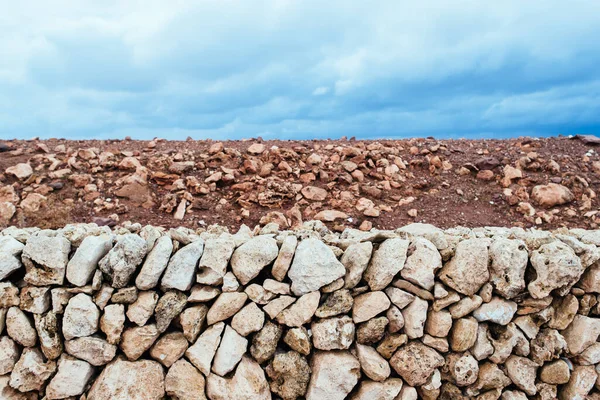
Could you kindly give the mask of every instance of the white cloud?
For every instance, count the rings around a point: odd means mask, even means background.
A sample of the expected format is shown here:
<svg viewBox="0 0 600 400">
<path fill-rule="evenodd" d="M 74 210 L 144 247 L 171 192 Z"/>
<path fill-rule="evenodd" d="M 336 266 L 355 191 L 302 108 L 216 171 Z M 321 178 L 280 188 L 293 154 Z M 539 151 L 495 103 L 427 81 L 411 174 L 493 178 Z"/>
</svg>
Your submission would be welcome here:
<svg viewBox="0 0 600 400">
<path fill-rule="evenodd" d="M 388 0 L 378 2 L 263 0 L 144 1 L 129 0 L 44 2 L 29 0 L 4 5 L 0 20 L 0 137 L 30 136 L 108 137 L 114 135 L 187 137 L 192 136 L 246 137 L 256 135 L 291 138 L 304 137 L 431 135 L 528 132 L 544 134 L 600 127 L 599 92 L 600 2 L 577 0 L 567 3 L 556 0 L 481 2 L 472 0 L 407 2 Z"/>
</svg>

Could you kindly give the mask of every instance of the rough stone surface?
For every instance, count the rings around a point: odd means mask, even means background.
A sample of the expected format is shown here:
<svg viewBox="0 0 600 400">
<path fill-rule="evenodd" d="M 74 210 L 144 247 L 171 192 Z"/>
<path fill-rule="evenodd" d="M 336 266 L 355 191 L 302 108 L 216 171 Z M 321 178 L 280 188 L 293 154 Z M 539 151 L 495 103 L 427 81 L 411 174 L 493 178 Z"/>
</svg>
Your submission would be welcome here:
<svg viewBox="0 0 600 400">
<path fill-rule="evenodd" d="M 105 275 L 107 279 L 114 288 L 122 288 L 126 287 L 137 268 L 141 263 L 146 254 L 147 250 L 146 241 L 139 236 L 134 234 L 127 234 L 120 238 L 115 245 L 99 262 L 99 268 Z"/>
<path fill-rule="evenodd" d="M 292 282 L 291 289 L 297 297 L 317 290 L 324 286 L 329 284 L 344 276 L 345 272 L 345 268 L 340 261 L 338 261 L 331 249 L 318 239 L 310 238 L 302 241 L 298 244 L 292 264 L 289 270 L 288 275 Z"/>
<path fill-rule="evenodd" d="M 184 359 L 180 359 L 174 364 L 169 369 L 165 378 L 165 390 L 167 395 L 179 400 L 206 400 L 205 389 L 205 380 L 203 375 L 191 364 Z"/>
<path fill-rule="evenodd" d="M 206 385 L 208 398 L 212 400 L 227 400 L 231 399 L 250 400 L 267 400 L 271 399 L 271 395 L 270 388 L 263 370 L 260 365 L 245 355 L 240 362 L 232 378 L 224 378 L 214 374 L 208 375 Z"/>
<path fill-rule="evenodd" d="M 91 280 L 100 260 L 112 249 L 112 237 L 106 234 L 98 236 L 88 236 L 83 240 L 73 256 L 69 261 L 66 268 L 66 277 L 69 282 L 77 286 L 84 286 Z"/>
<path fill-rule="evenodd" d="M 600 266 L 600 233 L 565 227 L 553 232 L 496 227 L 439 229 L 421 223 L 389 232 L 373 229 L 364 223 L 335 234 L 320 221 L 298 222 L 304 214 L 295 210 L 286 214 L 275 211 L 256 229 L 243 228 L 236 235 L 219 226 L 167 230 L 124 221 L 113 229 L 92 224 L 75 224 L 56 231 L 13 227 L 0 231 L 0 266 L 4 276 L 0 284 L 0 398 L 14 399 L 153 399 L 305 398 L 400 399 L 598 399 L 600 360 Z M 369 215 L 385 212 L 385 205 L 362 198 L 357 204 L 359 212 Z M 220 170 L 207 185 L 234 180 L 236 174 Z M 365 168 L 353 159 L 340 161 L 355 176 Z M 190 200 L 177 199 L 181 209 L 192 210 Z M 179 191 L 191 180 L 187 178 L 172 184 Z M 190 171 L 194 163 L 181 161 L 174 170 L 184 167 Z M 282 231 L 277 228 L 294 225 L 294 230 Z"/>
<path fill-rule="evenodd" d="M 88 400 L 159 400 L 163 399 L 165 393 L 164 378 L 164 373 L 160 364 L 154 361 L 147 360 L 143 360 L 132 362 L 121 359 L 117 359 L 105 367 L 92 386 L 87 396 Z"/>
<path fill-rule="evenodd" d="M 66 238 L 59 236 L 52 237 L 36 235 L 38 236 L 30 236 L 22 252 L 22 261 L 26 270 L 26 274 L 24 279 L 27 283 L 38 286 L 55 285 L 63 285 L 71 244 Z"/>
<path fill-rule="evenodd" d="M 384 241 L 374 253 L 368 266 L 363 276 L 373 291 L 377 291 L 382 290 L 390 284 L 394 277 L 404 266 L 406 260 L 409 241 L 398 238 L 392 238 Z"/>
<path fill-rule="evenodd" d="M 246 285 L 260 273 L 264 267 L 268 265 L 276 259 L 279 253 L 279 249 L 275 240 L 267 236 L 258 236 L 248 241 L 235 250 L 231 258 L 231 269 L 242 285 Z"/>
<path fill-rule="evenodd" d="M 168 264 L 161 281 L 161 286 L 163 290 L 174 289 L 181 291 L 187 291 L 192 287 L 198 262 L 204 250 L 204 242 L 200 239 L 180 249 L 171 258 Z"/>
<path fill-rule="evenodd" d="M 353 355 L 346 351 L 334 351 L 326 352 L 318 351 L 314 355 L 311 361 L 312 374 L 306 395 L 306 400 L 329 399 L 344 399 L 352 390 L 356 385 L 360 377 L 360 363 Z"/>
<path fill-rule="evenodd" d="M 441 270 L 439 277 L 447 286 L 461 293 L 469 296 L 473 295 L 488 281 L 490 276 L 488 268 L 488 239 L 469 239 L 460 242 L 457 247 L 454 256 Z"/>
</svg>

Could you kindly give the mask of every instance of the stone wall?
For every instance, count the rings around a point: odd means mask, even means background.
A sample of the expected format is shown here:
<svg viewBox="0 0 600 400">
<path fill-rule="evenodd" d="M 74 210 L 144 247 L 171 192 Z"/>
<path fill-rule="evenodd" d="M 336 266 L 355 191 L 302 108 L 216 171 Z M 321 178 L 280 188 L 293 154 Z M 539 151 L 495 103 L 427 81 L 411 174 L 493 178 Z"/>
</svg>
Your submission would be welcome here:
<svg viewBox="0 0 600 400">
<path fill-rule="evenodd" d="M 300 231 L 280 231 L 272 224 L 231 234 L 222 226 L 197 231 L 126 224 L 113 230 L 93 225 L 70 225 L 58 231 L 8 228 L 0 232 L 0 399 L 8 399 L 256 399 L 468 399 L 579 399 L 600 397 L 596 366 L 600 364 L 600 308 L 597 297 L 600 292 L 600 231 L 568 230 L 551 232 L 498 228 L 440 230 L 430 225 L 414 224 L 392 231 L 331 233 L 321 222 L 307 222 Z"/>
</svg>

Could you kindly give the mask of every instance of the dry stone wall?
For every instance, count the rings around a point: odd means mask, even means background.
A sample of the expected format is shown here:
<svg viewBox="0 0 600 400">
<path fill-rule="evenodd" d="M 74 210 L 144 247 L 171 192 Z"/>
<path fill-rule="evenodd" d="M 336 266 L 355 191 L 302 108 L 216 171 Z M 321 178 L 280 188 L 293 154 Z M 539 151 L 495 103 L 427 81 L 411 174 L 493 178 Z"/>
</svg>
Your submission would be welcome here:
<svg viewBox="0 0 600 400">
<path fill-rule="evenodd" d="M 600 342 L 600 304 L 600 231 L 562 230 L 552 232 L 497 228 L 439 230 L 432 225 L 413 224 L 395 230 L 365 232 L 349 229 L 340 234 L 329 232 L 322 223 L 311 221 L 294 231 L 279 231 L 276 224 L 231 233 L 216 225 L 206 230 L 170 229 L 128 224 L 114 229 L 80 224 L 53 230 L 7 228 L 0 232 L 0 399 L 25 399 L 150 400 L 157 399 L 402 399 L 600 399 Z"/>
</svg>

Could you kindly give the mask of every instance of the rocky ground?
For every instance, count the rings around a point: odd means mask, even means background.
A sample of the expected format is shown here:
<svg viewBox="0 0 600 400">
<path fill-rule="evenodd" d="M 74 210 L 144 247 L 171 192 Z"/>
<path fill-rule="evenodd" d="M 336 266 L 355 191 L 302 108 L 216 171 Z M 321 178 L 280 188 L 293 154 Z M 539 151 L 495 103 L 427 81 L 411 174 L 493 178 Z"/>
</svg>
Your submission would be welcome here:
<svg viewBox="0 0 600 400">
<path fill-rule="evenodd" d="M 72 141 L 62 140 L 0 141 L 0 225 L 58 227 L 70 222 L 94 222 L 110 226 L 129 219 L 166 227 L 183 226 L 195 228 L 216 223 L 232 228 L 276 221 L 282 227 L 297 226 L 304 220 L 319 219 L 338 232 L 348 226 L 363 229 L 396 227 L 412 222 L 430 222 L 442 227 L 496 225 L 553 228 L 562 226 L 596 228 L 600 220 L 595 192 L 599 184 L 600 162 L 593 137 L 573 138 L 560 137 L 544 139 L 525 138 L 506 140 L 444 140 L 426 139 L 367 141 L 346 140 L 328 141 L 169 141 L 158 139 L 151 141 Z"/>
</svg>

